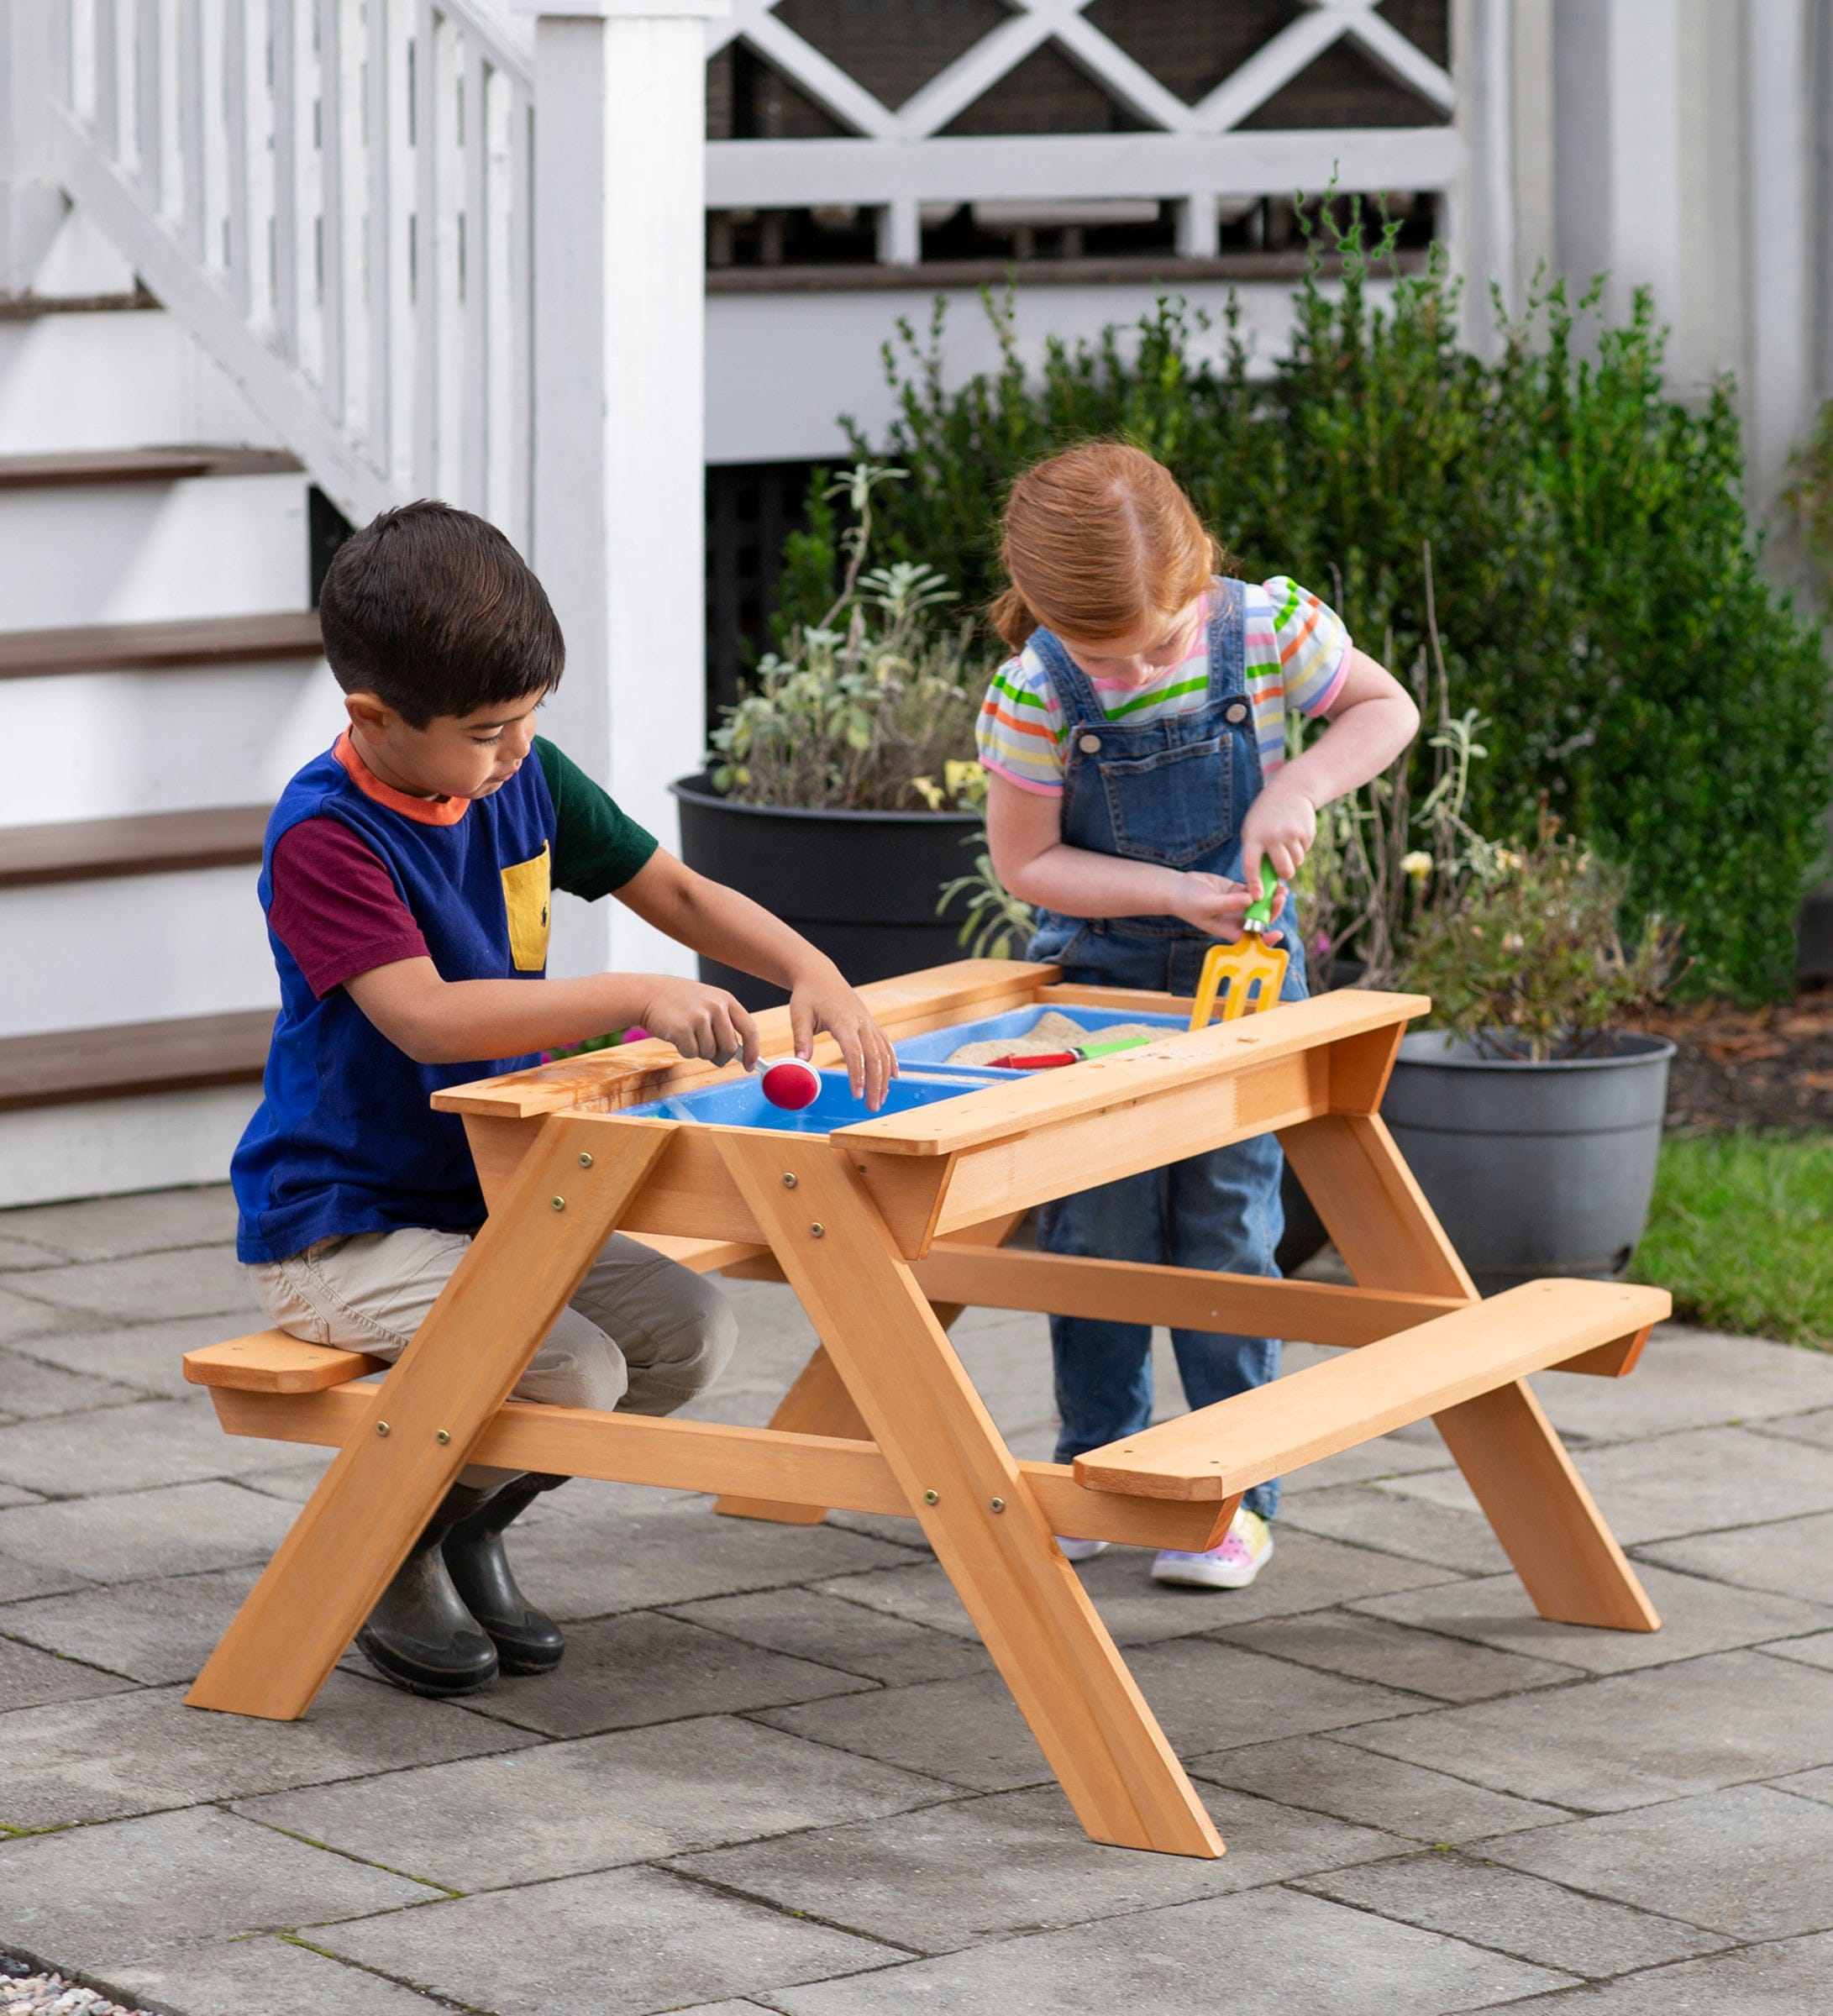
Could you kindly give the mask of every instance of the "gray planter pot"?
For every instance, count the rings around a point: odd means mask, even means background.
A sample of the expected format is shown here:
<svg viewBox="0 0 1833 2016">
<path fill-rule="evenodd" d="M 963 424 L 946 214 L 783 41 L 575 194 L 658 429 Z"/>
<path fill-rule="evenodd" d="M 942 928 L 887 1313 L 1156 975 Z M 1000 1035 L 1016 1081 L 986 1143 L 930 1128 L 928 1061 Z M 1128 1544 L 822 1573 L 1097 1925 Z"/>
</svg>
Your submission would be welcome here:
<svg viewBox="0 0 1833 2016">
<path fill-rule="evenodd" d="M 1488 1294 L 1539 1276 L 1621 1278 L 1647 1221 L 1661 1138 L 1673 1043 L 1651 1036 L 1619 1035 L 1605 1055 L 1537 1063 L 1482 1058 L 1466 1040 L 1428 1030 L 1406 1036 L 1381 1110 L 1422 1189 L 1482 1292 Z"/>
</svg>

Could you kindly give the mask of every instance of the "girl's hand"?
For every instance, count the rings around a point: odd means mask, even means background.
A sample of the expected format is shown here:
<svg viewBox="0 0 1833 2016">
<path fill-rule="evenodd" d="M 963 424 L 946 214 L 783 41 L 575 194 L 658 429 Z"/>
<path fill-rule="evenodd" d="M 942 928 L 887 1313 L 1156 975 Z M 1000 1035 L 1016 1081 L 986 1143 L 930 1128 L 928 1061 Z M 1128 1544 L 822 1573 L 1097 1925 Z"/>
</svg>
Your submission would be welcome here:
<svg viewBox="0 0 1833 2016">
<path fill-rule="evenodd" d="M 728 991 L 682 978 L 659 975 L 650 978 L 650 992 L 639 1016 L 633 1018 L 651 1034 L 673 1043 L 684 1058 L 704 1059 L 722 1066 L 741 1054 L 748 1068 L 756 1064 L 759 1053 L 756 1026 L 749 1012 Z"/>
<path fill-rule="evenodd" d="M 826 971 L 796 981 L 790 1005 L 795 1054 L 806 1062 L 811 1056 L 815 1032 L 820 1028 L 832 1036 L 841 1050 L 853 1095 L 858 1099 L 863 1092 L 869 1110 L 876 1112 L 884 1103 L 890 1079 L 897 1074 L 897 1063 L 892 1046 L 858 994 L 844 982 L 838 969 L 829 965 Z"/>
<path fill-rule="evenodd" d="M 1314 801 L 1280 775 L 1276 775 L 1251 805 L 1242 828 L 1243 875 L 1248 889 L 1259 889 L 1262 859 L 1269 860 L 1281 879 L 1292 879 L 1316 840 L 1317 820 Z"/>
<path fill-rule="evenodd" d="M 1176 898 L 1171 906 L 1172 913 L 1210 936 L 1232 943 L 1242 937 L 1241 919 L 1252 901 L 1246 886 L 1226 877 L 1193 871 L 1179 876 Z M 1284 908 L 1286 891 L 1279 890 L 1273 913 L 1277 916 Z M 1282 934 L 1277 931 L 1264 934 L 1269 942 L 1277 942 Z"/>
</svg>

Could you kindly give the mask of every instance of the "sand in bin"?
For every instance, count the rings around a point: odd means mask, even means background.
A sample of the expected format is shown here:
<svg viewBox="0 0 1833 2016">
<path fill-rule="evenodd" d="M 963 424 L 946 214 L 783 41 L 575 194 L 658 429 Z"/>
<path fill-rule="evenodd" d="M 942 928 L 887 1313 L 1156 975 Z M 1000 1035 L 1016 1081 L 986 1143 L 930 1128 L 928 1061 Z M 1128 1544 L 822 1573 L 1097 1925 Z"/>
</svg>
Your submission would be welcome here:
<svg viewBox="0 0 1833 2016">
<path fill-rule="evenodd" d="M 949 1065 L 985 1065 L 1011 1054 L 1036 1055 L 1096 1043 L 1105 1044 L 1137 1037 L 1153 1039 L 1175 1033 L 1170 1029 L 1143 1024 L 1123 1024 L 1092 1029 L 1054 1010 L 1046 1011 L 1034 1026 L 1021 1036 L 974 1041 L 960 1047 L 946 1059 Z"/>
</svg>

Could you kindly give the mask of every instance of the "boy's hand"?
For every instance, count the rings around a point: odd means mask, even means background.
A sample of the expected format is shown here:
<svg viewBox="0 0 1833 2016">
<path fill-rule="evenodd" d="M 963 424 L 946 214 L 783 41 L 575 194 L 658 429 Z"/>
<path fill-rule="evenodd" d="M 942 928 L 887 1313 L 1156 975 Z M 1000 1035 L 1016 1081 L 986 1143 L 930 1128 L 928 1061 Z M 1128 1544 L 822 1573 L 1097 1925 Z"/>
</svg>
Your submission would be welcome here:
<svg viewBox="0 0 1833 2016">
<path fill-rule="evenodd" d="M 1252 901 L 1245 886 L 1223 876 L 1190 871 L 1180 875 L 1178 897 L 1172 906 L 1172 913 L 1208 935 L 1228 942 L 1237 942 L 1242 935 L 1240 921 Z M 1284 907 L 1286 891 L 1282 888 L 1278 894 L 1273 914 L 1277 917 Z M 1274 931 L 1263 934 L 1268 942 L 1278 942 L 1283 933 Z"/>
<path fill-rule="evenodd" d="M 684 1058 L 704 1059 L 722 1066 L 741 1053 L 748 1069 L 756 1064 L 759 1053 L 756 1025 L 749 1012 L 727 991 L 683 978 L 657 975 L 649 977 L 649 994 L 639 1015 L 633 1018 L 653 1035 L 673 1043 Z"/>
<path fill-rule="evenodd" d="M 898 1073 L 893 1047 L 859 996 L 830 963 L 825 970 L 796 981 L 790 1005 L 793 1044 L 796 1056 L 805 1060 L 811 1058 L 816 1030 L 824 1030 L 833 1037 L 842 1053 L 853 1097 L 859 1098 L 863 1091 L 869 1110 L 876 1111 L 883 1105 L 890 1079 Z"/>
<path fill-rule="evenodd" d="M 1276 775 L 1251 805 L 1242 827 L 1244 884 L 1250 889 L 1258 890 L 1262 858 L 1270 860 L 1277 874 L 1284 879 L 1293 878 L 1316 840 L 1317 817 L 1313 800 L 1280 775 Z"/>
</svg>

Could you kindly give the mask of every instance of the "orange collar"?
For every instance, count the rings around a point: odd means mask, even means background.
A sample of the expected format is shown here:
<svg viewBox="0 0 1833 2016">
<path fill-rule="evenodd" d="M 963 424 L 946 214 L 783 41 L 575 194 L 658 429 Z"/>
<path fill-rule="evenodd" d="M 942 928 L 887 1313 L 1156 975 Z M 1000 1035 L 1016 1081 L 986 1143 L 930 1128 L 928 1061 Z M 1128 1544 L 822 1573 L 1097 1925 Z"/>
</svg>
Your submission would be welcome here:
<svg viewBox="0 0 1833 2016">
<path fill-rule="evenodd" d="M 471 801 L 463 797 L 421 798 L 399 790 L 381 781 L 366 765 L 355 748 L 350 732 L 347 728 L 339 738 L 333 752 L 359 790 L 370 799 L 417 822 L 438 827 L 454 825 L 466 815 Z"/>
</svg>

